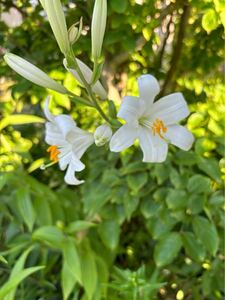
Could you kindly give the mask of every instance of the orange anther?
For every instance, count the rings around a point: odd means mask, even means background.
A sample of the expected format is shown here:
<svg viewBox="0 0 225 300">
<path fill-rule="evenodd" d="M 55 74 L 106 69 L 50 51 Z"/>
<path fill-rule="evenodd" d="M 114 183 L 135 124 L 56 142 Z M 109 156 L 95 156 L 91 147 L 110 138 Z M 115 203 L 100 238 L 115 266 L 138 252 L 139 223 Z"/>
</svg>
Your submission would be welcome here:
<svg viewBox="0 0 225 300">
<path fill-rule="evenodd" d="M 153 133 L 154 135 L 157 134 L 162 138 L 164 139 L 163 135 L 162 134 L 167 132 L 167 128 L 164 124 L 162 120 L 158 119 L 156 119 L 153 124 L 152 131 L 153 129 Z"/>
<path fill-rule="evenodd" d="M 47 150 L 47 152 L 51 153 L 50 154 L 50 160 L 54 162 L 56 162 L 60 159 L 58 159 L 58 154 L 59 156 L 60 152 L 57 147 L 56 145 L 54 145 L 50 146 Z"/>
</svg>

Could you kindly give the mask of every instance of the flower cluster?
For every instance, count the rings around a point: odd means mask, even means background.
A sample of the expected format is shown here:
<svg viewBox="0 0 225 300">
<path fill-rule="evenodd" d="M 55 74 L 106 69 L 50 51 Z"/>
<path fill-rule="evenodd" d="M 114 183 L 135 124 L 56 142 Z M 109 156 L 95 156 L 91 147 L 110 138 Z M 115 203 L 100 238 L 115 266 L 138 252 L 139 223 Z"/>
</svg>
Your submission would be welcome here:
<svg viewBox="0 0 225 300">
<path fill-rule="evenodd" d="M 176 93 L 165 96 L 154 102 L 155 97 L 159 94 L 160 89 L 159 84 L 155 77 L 149 74 L 138 77 L 139 97 L 124 96 L 116 117 L 108 116 L 102 109 L 99 101 L 104 100 L 115 109 L 114 103 L 107 100 L 107 93 L 100 80 L 103 59 L 101 55 L 102 45 L 105 31 L 107 11 L 107 0 L 95 0 L 91 29 L 92 33 L 92 47 L 93 71 L 75 56 L 71 46 L 80 38 L 82 30 L 82 19 L 67 30 L 66 22 L 60 0 L 40 0 L 49 20 L 53 32 L 60 49 L 65 57 L 63 63 L 65 67 L 86 90 L 88 99 L 76 96 L 41 70 L 21 57 L 11 53 L 5 54 L 5 60 L 12 69 L 27 79 L 41 86 L 72 97 L 82 104 L 96 109 L 105 122 L 97 128 L 93 134 L 79 128 L 71 117 L 67 115 L 53 115 L 49 110 L 49 98 L 45 101 L 44 112 L 47 119 L 46 126 L 46 143 L 50 146 L 47 150 L 50 155 L 51 163 L 42 167 L 44 168 L 58 162 L 61 170 L 66 170 L 65 183 L 72 185 L 82 184 L 84 180 L 79 180 L 75 177 L 75 173 L 83 170 L 86 166 L 80 161 L 84 153 L 94 142 L 97 146 L 102 146 L 109 142 L 109 147 L 112 152 L 119 152 L 133 145 L 137 139 L 143 152 L 143 162 L 159 163 L 166 160 L 168 149 L 168 142 L 184 150 L 189 150 L 194 140 L 193 135 L 184 127 L 177 123 L 189 115 L 189 110 L 185 100 L 181 93 Z"/>
</svg>

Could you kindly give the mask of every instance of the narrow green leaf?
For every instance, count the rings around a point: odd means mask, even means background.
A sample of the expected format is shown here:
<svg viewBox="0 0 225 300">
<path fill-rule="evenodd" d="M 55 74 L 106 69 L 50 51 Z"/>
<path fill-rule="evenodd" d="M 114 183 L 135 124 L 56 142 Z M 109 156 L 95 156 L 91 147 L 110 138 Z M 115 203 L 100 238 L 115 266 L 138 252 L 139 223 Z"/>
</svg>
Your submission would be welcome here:
<svg viewBox="0 0 225 300">
<path fill-rule="evenodd" d="M 66 232 L 71 233 L 79 231 L 88 229 L 92 227 L 96 226 L 96 224 L 88 221 L 81 221 L 83 220 L 79 221 L 81 220 L 72 222 L 67 226 L 66 231 Z"/>
<path fill-rule="evenodd" d="M 41 226 L 50 225 L 52 224 L 52 215 L 50 206 L 47 198 L 42 196 L 36 196 L 34 200 L 34 206 L 36 213 L 38 217 L 37 219 L 37 223 Z"/>
<path fill-rule="evenodd" d="M 2 262 L 6 264 L 8 264 L 7 260 L 1 255 L 0 256 L 0 262 Z"/>
<path fill-rule="evenodd" d="M 10 279 L 1 287 L 0 292 L 0 299 L 3 299 L 9 292 L 15 288 L 27 277 L 33 273 L 38 271 L 44 268 L 44 266 L 35 266 L 37 267 L 33 267 L 27 268 L 23 270 L 18 273 L 12 278 Z"/>
<path fill-rule="evenodd" d="M 14 115 L 11 115 L 4 118 L 0 121 L 0 130 L 1 130 L 9 125 L 17 125 L 33 123 L 44 123 L 45 121 L 43 118 L 32 115 L 18 114 Z"/>
<path fill-rule="evenodd" d="M 117 247 L 119 240 L 120 229 L 119 225 L 116 221 L 112 220 L 105 220 L 107 221 L 103 221 L 98 227 L 98 232 L 101 239 L 105 246 L 110 249 L 113 250 Z"/>
<path fill-rule="evenodd" d="M 192 225 L 193 225 L 193 229 L 195 233 L 195 234 L 205 247 L 211 254 L 215 256 L 218 249 L 219 243 L 219 239 L 218 234 L 214 225 L 211 223 L 205 218 L 200 216 L 196 216 L 193 220 Z"/>
<path fill-rule="evenodd" d="M 28 227 L 29 231 L 32 231 L 36 215 L 35 216 L 35 211 L 33 207 L 32 200 L 31 200 L 29 188 L 27 186 L 23 186 L 18 189 L 16 194 L 17 196 L 17 203 L 19 211 L 25 223 Z"/>
<path fill-rule="evenodd" d="M 82 246 L 81 244 L 80 253 L 81 261 L 82 279 L 82 283 L 84 287 L 86 295 L 88 300 L 92 300 L 97 286 L 97 272 L 95 260 L 95 257 L 90 247 L 87 243 L 83 244 Z"/>
<path fill-rule="evenodd" d="M 19 257 L 19 258 L 15 264 L 11 272 L 10 277 L 9 279 L 13 279 L 16 275 L 24 269 L 24 265 L 27 258 L 27 257 L 34 247 L 33 246 L 29 248 Z M 11 290 L 9 294 L 7 296 L 5 300 L 13 300 L 15 296 L 16 292 L 16 286 L 15 288 Z"/>
<path fill-rule="evenodd" d="M 75 241 L 71 239 L 68 239 L 64 241 L 62 250 L 63 252 L 63 257 L 64 261 L 67 265 L 70 271 L 72 276 L 80 283 L 82 283 L 81 266 L 80 259 L 75 243 Z"/>
<path fill-rule="evenodd" d="M 73 290 L 77 280 L 76 280 L 75 276 L 71 273 L 71 269 L 68 265 L 64 258 L 63 263 L 63 265 L 61 273 L 61 284 L 63 292 L 63 300 L 67 300 L 69 296 Z"/>
<path fill-rule="evenodd" d="M 60 229 L 59 229 L 55 226 L 44 226 L 39 228 L 33 233 L 32 237 L 35 241 L 36 240 L 50 244 L 50 246 L 58 248 L 61 248 L 63 242 L 65 238 L 65 237 Z"/>
<path fill-rule="evenodd" d="M 174 232 L 170 232 L 167 236 L 162 237 L 162 238 L 158 243 L 155 248 L 154 255 L 154 259 L 158 267 L 161 267 L 171 263 L 178 254 L 182 246 L 182 242 L 181 238 L 179 234 Z"/>
</svg>

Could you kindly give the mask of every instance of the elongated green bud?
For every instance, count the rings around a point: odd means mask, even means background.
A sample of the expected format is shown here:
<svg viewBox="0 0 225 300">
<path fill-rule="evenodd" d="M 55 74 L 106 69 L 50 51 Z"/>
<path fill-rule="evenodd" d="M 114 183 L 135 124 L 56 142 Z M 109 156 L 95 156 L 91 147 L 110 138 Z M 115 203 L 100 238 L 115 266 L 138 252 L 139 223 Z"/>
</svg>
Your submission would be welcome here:
<svg viewBox="0 0 225 300">
<path fill-rule="evenodd" d="M 67 27 L 65 18 L 62 6 L 60 0 L 40 0 L 41 3 L 48 17 L 49 22 L 57 42 L 62 53 L 66 56 L 67 52 L 68 54 L 70 50 L 70 43 L 69 43 Z"/>
<path fill-rule="evenodd" d="M 95 62 L 97 62 L 101 55 L 103 40 L 105 32 L 107 15 L 107 0 L 96 0 L 95 2 L 91 27 L 92 47 L 92 56 Z"/>
<path fill-rule="evenodd" d="M 35 66 L 24 59 L 16 55 L 11 53 L 6 53 L 8 54 L 5 54 L 4 58 L 7 64 L 15 71 L 23 77 L 32 82 L 40 86 L 54 90 L 60 93 L 64 94 L 68 93 L 67 89 L 48 76 L 47 74 Z"/>
</svg>

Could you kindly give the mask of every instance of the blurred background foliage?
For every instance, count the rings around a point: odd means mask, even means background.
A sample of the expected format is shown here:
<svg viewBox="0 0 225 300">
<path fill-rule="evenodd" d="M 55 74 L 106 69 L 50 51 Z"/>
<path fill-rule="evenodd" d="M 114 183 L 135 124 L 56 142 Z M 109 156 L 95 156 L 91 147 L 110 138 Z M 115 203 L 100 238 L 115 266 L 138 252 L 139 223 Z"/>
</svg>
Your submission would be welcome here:
<svg viewBox="0 0 225 300">
<path fill-rule="evenodd" d="M 32 300 L 36 299 L 129 300 L 174 299 L 181 300 L 224 299 L 224 205 L 223 182 L 225 177 L 224 140 L 225 89 L 223 79 L 224 61 L 225 0 L 109 0 L 107 31 L 104 43 L 105 62 L 102 80 L 109 91 L 109 96 L 118 106 L 124 94 L 137 94 L 136 78 L 143 73 L 151 73 L 160 80 L 163 95 L 179 90 L 184 94 L 192 113 L 186 123 L 197 139 L 191 151 L 185 152 L 171 146 L 167 161 L 162 164 L 145 164 L 141 162 L 142 156 L 140 149 L 133 147 L 120 154 L 110 153 L 107 148 L 97 148 L 93 145 L 85 155 L 84 160 L 87 166 L 81 175 L 87 181 L 81 187 L 66 186 L 63 180 L 64 173 L 54 166 L 42 172 L 39 167 L 47 159 L 44 132 L 42 105 L 47 94 L 52 95 L 52 112 L 56 113 L 70 113 L 82 128 L 93 129 L 102 122 L 93 109 L 71 103 L 69 98 L 33 85 L 13 72 L 1 58 L 0 65 L 0 192 L 0 299 L 10 300 L 15 299 Z M 83 93 L 82 89 L 62 67 L 62 58 L 43 11 L 37 1 L 1 0 L 0 43 L 0 54 L 10 51 L 31 61 L 78 95 Z M 81 39 L 74 46 L 76 55 L 91 66 L 90 55 L 90 29 L 93 0 L 68 1 L 63 1 L 69 27 L 83 16 L 84 26 Z"/>
</svg>

